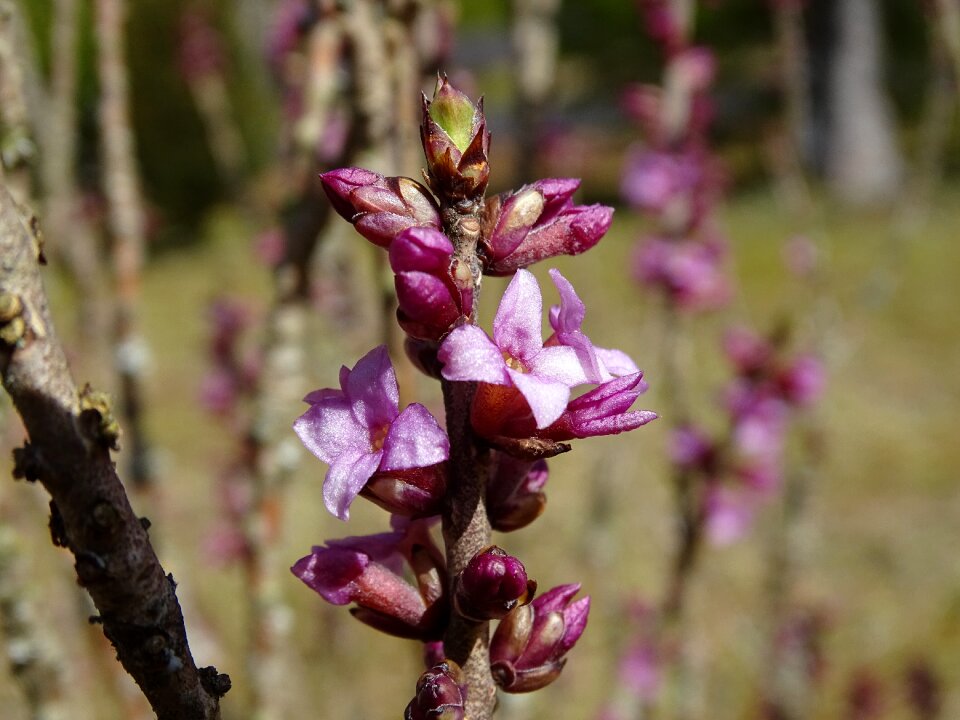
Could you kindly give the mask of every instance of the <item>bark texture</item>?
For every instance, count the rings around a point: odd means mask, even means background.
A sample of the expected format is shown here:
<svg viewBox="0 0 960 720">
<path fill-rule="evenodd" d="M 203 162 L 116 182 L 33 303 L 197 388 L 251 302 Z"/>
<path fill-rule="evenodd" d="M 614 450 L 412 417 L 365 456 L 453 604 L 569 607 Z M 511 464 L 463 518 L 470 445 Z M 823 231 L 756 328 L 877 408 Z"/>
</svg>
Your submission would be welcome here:
<svg viewBox="0 0 960 720">
<path fill-rule="evenodd" d="M 220 717 L 219 699 L 229 688 L 229 678 L 212 667 L 198 669 L 191 655 L 173 578 L 162 568 L 147 536 L 148 523 L 134 514 L 110 456 L 110 449 L 116 446 L 119 430 L 106 397 L 88 389 L 78 392 L 53 327 L 39 273 L 38 260 L 43 260 L 35 220 L 26 221 L 6 188 L 0 187 L 0 373 L 30 438 L 15 454 L 15 476 L 42 483 L 52 497 L 50 527 L 53 543 L 71 550 L 79 582 L 90 594 L 101 615 L 91 620 L 100 624 L 117 651 L 118 659 L 139 685 L 160 720 L 213 720 Z"/>
</svg>

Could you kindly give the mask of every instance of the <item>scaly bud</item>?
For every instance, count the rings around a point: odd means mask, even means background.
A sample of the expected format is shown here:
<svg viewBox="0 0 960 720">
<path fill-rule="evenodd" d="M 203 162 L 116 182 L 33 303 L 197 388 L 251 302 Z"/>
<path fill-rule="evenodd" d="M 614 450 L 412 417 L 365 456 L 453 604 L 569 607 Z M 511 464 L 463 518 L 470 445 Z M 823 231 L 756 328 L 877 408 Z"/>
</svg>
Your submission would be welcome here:
<svg viewBox="0 0 960 720">
<path fill-rule="evenodd" d="M 320 175 L 324 189 L 334 208 L 340 215 L 353 224 L 358 232 L 373 243 L 382 247 L 389 247 L 394 238 L 402 231 L 411 227 L 430 227 L 440 229 L 439 211 L 434 200 L 426 188 L 413 180 L 403 177 L 386 177 L 364 169 L 351 167 L 331 171 Z"/>
<path fill-rule="evenodd" d="M 538 261 L 559 255 L 577 255 L 593 247 L 603 236 L 611 225 L 613 209 L 602 205 L 576 206 L 570 199 L 581 183 L 575 179 L 544 179 L 524 187 L 513 193 L 502 194 L 487 201 L 484 220 L 485 273 L 489 275 L 509 275 Z"/>
<path fill-rule="evenodd" d="M 566 661 L 566 655 L 582 634 L 586 626 L 590 603 L 589 596 L 575 602 L 570 602 L 580 588 L 579 583 L 556 587 L 534 600 L 531 604 L 517 607 L 500 622 L 492 639 L 490 649 L 491 671 L 499 687 L 507 692 L 516 693 L 529 692 L 542 688 L 558 677 Z"/>
<path fill-rule="evenodd" d="M 430 186 L 435 194 L 449 202 L 478 199 L 482 197 L 487 185 L 489 174 L 488 156 L 490 135 L 486 128 L 482 98 L 476 105 L 464 94 L 452 86 L 445 77 L 440 76 L 432 101 L 423 96 L 423 117 L 421 127 L 421 139 L 427 163 Z"/>
<path fill-rule="evenodd" d="M 457 579 L 454 597 L 454 604 L 459 614 L 471 620 L 482 621 L 502 618 L 515 607 L 529 603 L 536 590 L 536 582 L 528 579 L 523 565 L 519 559 L 509 555 L 497 546 L 490 546 L 473 557 Z"/>
<path fill-rule="evenodd" d="M 464 679 L 461 668 L 451 660 L 444 660 L 422 674 L 417 682 L 416 695 L 405 709 L 404 720 L 461 720 L 465 717 L 464 698 L 465 692 Z"/>
</svg>

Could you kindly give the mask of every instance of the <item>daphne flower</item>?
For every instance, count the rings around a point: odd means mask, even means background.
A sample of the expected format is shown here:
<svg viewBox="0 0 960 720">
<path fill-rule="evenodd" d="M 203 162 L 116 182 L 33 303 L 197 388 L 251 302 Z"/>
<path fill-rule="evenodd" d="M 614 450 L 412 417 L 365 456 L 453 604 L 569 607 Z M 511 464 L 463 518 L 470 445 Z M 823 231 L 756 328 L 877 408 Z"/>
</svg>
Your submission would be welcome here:
<svg viewBox="0 0 960 720">
<path fill-rule="evenodd" d="M 392 473 L 437 465 L 449 457 L 449 440 L 429 411 L 420 404 L 411 404 L 400 413 L 397 381 L 385 346 L 379 346 L 360 359 L 352 370 L 342 366 L 340 373 L 340 390 L 322 388 L 304 398 L 311 406 L 294 424 L 294 429 L 306 447 L 329 467 L 323 486 L 324 504 L 331 513 L 344 520 L 349 517 L 349 506 L 370 478 L 377 472 Z"/>
<path fill-rule="evenodd" d="M 455 381 L 473 381 L 514 388 L 523 396 L 532 412 L 537 428 L 544 428 L 556 420 L 566 409 L 572 387 L 588 381 L 575 350 L 561 346 L 544 346 L 541 329 L 542 317 L 542 297 L 535 278 L 527 271 L 519 270 L 504 293 L 494 321 L 494 336 L 492 340 L 483 330 L 474 325 L 463 325 L 452 330 L 440 347 L 438 358 L 444 365 L 442 372 L 444 379 Z"/>
</svg>

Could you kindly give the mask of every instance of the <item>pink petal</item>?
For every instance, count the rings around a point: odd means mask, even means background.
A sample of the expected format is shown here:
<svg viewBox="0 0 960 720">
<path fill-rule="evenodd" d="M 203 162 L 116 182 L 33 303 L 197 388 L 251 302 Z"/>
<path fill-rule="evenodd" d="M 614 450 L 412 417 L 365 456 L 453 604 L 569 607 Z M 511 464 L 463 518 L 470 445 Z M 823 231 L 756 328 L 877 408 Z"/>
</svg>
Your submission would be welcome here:
<svg viewBox="0 0 960 720">
<path fill-rule="evenodd" d="M 550 269 L 549 273 L 559 293 L 561 300 L 558 312 L 554 315 L 553 309 L 551 309 L 551 325 L 556 332 L 571 332 L 581 330 L 585 315 L 585 306 L 575 291 L 571 283 L 556 269 Z"/>
<path fill-rule="evenodd" d="M 351 402 L 356 419 L 370 430 L 391 422 L 396 418 L 399 412 L 399 393 L 395 374 L 385 345 L 380 345 L 372 350 L 359 360 L 347 378 L 346 394 Z"/>
<path fill-rule="evenodd" d="M 363 553 L 342 549 L 333 549 L 316 546 L 311 554 L 297 561 L 291 569 L 294 575 L 319 594 L 328 602 L 335 605 L 344 605 L 351 602 L 356 592 L 356 581 L 362 574 L 369 564 L 369 560 Z"/>
<path fill-rule="evenodd" d="M 490 339 L 482 329 L 474 325 L 463 325 L 453 330 L 442 343 L 438 352 L 438 358 L 443 365 L 442 375 L 445 379 L 455 381 L 475 381 L 501 385 L 511 385 L 502 352 Z"/>
<path fill-rule="evenodd" d="M 422 405 L 415 403 L 405 408 L 391 426 L 384 443 L 380 470 L 388 471 L 431 466 L 444 461 L 449 457 L 449 439 L 430 412 Z"/>
<path fill-rule="evenodd" d="M 588 378 L 575 347 L 551 346 L 542 349 L 536 356 L 529 360 L 529 366 L 531 373 L 545 380 L 563 383 L 569 388 L 588 382 Z M 585 341 L 589 346 L 589 340 L 582 333 L 578 333 Z"/>
<path fill-rule="evenodd" d="M 635 362 L 624 352 L 616 349 L 599 348 L 594 346 L 595 351 L 598 358 L 608 372 L 614 376 L 621 376 L 630 375 L 639 372 L 639 369 Z"/>
<path fill-rule="evenodd" d="M 494 339 L 497 346 L 519 360 L 526 362 L 538 353 L 543 346 L 542 337 L 542 297 L 535 277 L 526 270 L 518 270 L 504 293 L 494 320 Z"/>
<path fill-rule="evenodd" d="M 570 393 L 569 386 L 562 382 L 544 379 L 536 375 L 523 373 L 512 369 L 507 369 L 513 384 L 525 398 L 531 409 L 538 429 L 545 428 L 559 418 L 566 408 Z"/>
<path fill-rule="evenodd" d="M 329 468 L 323 486 L 324 503 L 329 512 L 342 520 L 349 519 L 349 507 L 360 491 L 379 466 L 383 451 L 369 452 L 348 452 L 336 458 Z"/>
<path fill-rule="evenodd" d="M 342 394 L 337 391 L 328 391 L 332 394 L 322 397 L 294 422 L 293 429 L 306 447 L 311 452 L 322 461 L 331 464 L 344 453 L 369 451 L 369 430 L 357 422 L 350 404 Z M 318 395 L 321 391 L 317 391 L 310 396 Z"/>
</svg>

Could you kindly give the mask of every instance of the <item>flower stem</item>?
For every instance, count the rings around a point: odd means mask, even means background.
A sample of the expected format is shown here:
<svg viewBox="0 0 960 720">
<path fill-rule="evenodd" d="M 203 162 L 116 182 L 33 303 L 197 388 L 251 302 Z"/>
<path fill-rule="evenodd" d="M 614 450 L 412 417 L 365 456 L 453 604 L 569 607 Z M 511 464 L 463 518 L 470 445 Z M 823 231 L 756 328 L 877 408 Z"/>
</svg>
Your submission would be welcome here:
<svg viewBox="0 0 960 720">
<path fill-rule="evenodd" d="M 489 473 L 490 452 L 474 433 L 470 420 L 470 406 L 477 384 L 442 380 L 447 432 L 450 440 L 449 489 L 443 514 L 443 529 L 448 573 L 452 583 L 472 557 L 491 544 L 491 528 L 485 506 L 486 485 Z M 490 671 L 489 650 L 489 622 L 475 622 L 461 616 L 454 609 L 444 637 L 445 654 L 463 668 L 467 688 L 465 720 L 490 720 L 496 704 L 496 687 Z M 473 306 L 470 317 L 475 319 L 482 272 L 476 249 L 480 231 L 479 215 L 482 199 L 468 205 L 446 206 L 442 213 L 444 229 L 455 247 L 453 266 L 458 282 L 471 283 L 473 292 Z M 468 278 L 462 267 L 469 270 Z"/>
</svg>

